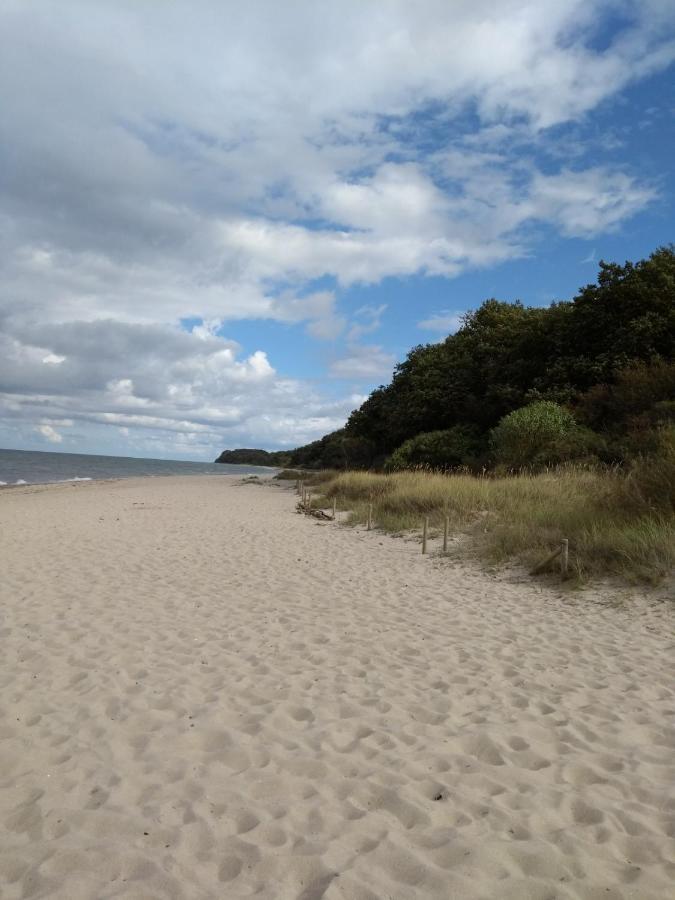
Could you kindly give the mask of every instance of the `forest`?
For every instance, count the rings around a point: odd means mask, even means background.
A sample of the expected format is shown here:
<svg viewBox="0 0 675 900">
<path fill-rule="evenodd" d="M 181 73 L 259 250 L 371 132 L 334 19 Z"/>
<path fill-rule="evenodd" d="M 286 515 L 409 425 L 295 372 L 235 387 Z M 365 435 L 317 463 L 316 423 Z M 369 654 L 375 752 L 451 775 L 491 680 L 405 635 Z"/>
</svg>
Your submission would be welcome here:
<svg viewBox="0 0 675 900">
<path fill-rule="evenodd" d="M 658 248 L 648 259 L 623 264 L 600 262 L 597 282 L 584 286 L 573 299 L 538 308 L 491 298 L 465 316 L 461 328 L 441 342 L 414 347 L 396 367 L 390 384 L 378 387 L 350 417 L 345 427 L 305 446 L 277 455 L 284 465 L 307 469 L 368 469 L 389 471 L 410 468 L 468 472 L 535 470 L 573 460 L 619 466 L 639 456 L 658 452 L 664 440 L 672 442 L 675 417 L 675 246 Z"/>
</svg>

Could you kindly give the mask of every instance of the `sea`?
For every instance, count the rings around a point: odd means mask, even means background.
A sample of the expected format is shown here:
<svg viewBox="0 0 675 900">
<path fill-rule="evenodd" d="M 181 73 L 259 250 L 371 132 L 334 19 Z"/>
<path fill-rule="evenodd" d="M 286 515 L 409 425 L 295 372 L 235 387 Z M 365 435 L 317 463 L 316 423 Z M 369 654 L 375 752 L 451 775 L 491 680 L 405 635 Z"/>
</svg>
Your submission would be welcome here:
<svg viewBox="0 0 675 900">
<path fill-rule="evenodd" d="M 188 475 L 222 475 L 273 474 L 278 470 L 267 467 L 142 458 L 124 457 L 37 451 L 10 450 L 0 449 L 0 487 L 16 485 L 72 482 L 147 476 Z"/>
</svg>

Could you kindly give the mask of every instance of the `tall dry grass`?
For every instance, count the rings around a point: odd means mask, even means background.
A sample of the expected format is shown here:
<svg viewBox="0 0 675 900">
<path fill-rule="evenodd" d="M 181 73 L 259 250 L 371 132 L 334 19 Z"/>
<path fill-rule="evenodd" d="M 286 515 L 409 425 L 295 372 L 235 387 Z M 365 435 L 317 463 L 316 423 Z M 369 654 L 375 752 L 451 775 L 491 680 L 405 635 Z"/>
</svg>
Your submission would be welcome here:
<svg viewBox="0 0 675 900">
<path fill-rule="evenodd" d="M 350 510 L 349 522 L 365 522 L 369 503 L 373 504 L 375 526 L 391 533 L 419 529 L 423 517 L 429 516 L 431 528 L 442 529 L 444 515 L 449 516 L 453 531 L 469 534 L 476 552 L 494 563 L 517 560 L 528 566 L 540 561 L 564 538 L 569 539 L 571 571 L 581 580 L 597 575 L 617 575 L 634 582 L 640 580 L 656 582 L 672 568 L 675 561 L 675 518 L 674 514 L 675 456 L 670 462 L 642 464 L 628 475 L 618 471 L 592 471 L 570 468 L 544 474 L 491 477 L 411 471 L 389 474 L 349 472 L 324 477 L 320 486 L 327 505 L 336 496 L 340 508 Z"/>
</svg>

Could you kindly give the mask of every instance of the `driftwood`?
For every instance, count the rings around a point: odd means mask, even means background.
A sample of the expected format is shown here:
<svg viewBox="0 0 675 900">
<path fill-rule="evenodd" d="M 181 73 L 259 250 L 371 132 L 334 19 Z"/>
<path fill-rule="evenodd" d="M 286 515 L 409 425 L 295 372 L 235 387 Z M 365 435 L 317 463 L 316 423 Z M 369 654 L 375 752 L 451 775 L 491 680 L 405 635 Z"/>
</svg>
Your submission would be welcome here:
<svg viewBox="0 0 675 900">
<path fill-rule="evenodd" d="M 536 575 L 544 571 L 556 558 L 561 557 L 560 565 L 561 575 L 563 579 L 568 576 L 569 544 L 568 539 L 563 539 L 559 547 L 548 557 L 532 569 L 529 574 Z"/>
<path fill-rule="evenodd" d="M 304 505 L 301 501 L 296 506 L 296 512 L 299 514 L 309 515 L 318 519 L 332 521 L 333 517 L 329 515 L 320 509 L 313 509 Z"/>
<path fill-rule="evenodd" d="M 324 511 L 320 509 L 310 509 L 306 511 L 306 514 L 322 520 L 332 521 L 332 516 L 329 515 Z"/>
<path fill-rule="evenodd" d="M 548 557 L 537 565 L 530 571 L 529 575 L 534 575 L 538 574 L 544 570 L 549 564 L 561 554 L 562 548 L 560 547 Z"/>
</svg>

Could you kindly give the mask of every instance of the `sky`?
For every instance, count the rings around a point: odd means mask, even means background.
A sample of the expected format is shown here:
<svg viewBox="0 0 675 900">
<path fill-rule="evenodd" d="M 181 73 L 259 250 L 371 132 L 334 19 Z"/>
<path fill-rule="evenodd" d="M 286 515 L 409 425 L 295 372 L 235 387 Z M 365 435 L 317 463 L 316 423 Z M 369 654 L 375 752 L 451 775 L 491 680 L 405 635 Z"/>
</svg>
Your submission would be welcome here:
<svg viewBox="0 0 675 900">
<path fill-rule="evenodd" d="M 381 0 L 227 2 L 213 0 L 0 0 L 0 447 L 210 460 L 227 447 L 296 447 L 340 427 L 374 387 L 390 380 L 394 366 L 414 345 L 441 340 L 461 326 L 461 316 L 490 297 L 538 306 L 569 298 L 597 276 L 598 261 L 637 260 L 675 239 L 675 4 L 670 0 Z"/>
</svg>

